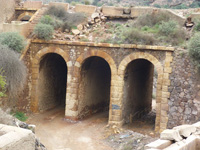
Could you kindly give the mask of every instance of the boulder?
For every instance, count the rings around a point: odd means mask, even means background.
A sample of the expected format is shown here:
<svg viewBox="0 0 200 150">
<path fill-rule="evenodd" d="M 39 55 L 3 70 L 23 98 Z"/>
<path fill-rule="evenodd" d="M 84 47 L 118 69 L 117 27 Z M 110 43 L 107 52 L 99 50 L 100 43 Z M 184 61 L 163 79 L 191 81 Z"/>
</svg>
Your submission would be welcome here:
<svg viewBox="0 0 200 150">
<path fill-rule="evenodd" d="M 72 33 L 75 35 L 79 35 L 80 33 L 81 32 L 77 29 L 72 29 Z"/>
<path fill-rule="evenodd" d="M 84 27 L 82 24 L 79 24 L 77 27 L 78 30 L 81 31 L 85 28 Z"/>
<path fill-rule="evenodd" d="M 92 19 L 99 18 L 99 16 L 100 18 L 99 13 L 93 13 L 91 16 Z"/>
<path fill-rule="evenodd" d="M 177 142 L 182 140 L 183 139 L 180 135 L 178 130 L 167 129 L 163 131 L 160 135 L 160 139 L 163 140 L 173 140 L 177 141 Z"/>
<path fill-rule="evenodd" d="M 185 136 L 183 137 L 188 137 L 193 133 L 196 131 L 196 127 L 192 125 L 183 125 L 175 127 L 173 129 L 178 131 L 180 135 Z"/>
</svg>

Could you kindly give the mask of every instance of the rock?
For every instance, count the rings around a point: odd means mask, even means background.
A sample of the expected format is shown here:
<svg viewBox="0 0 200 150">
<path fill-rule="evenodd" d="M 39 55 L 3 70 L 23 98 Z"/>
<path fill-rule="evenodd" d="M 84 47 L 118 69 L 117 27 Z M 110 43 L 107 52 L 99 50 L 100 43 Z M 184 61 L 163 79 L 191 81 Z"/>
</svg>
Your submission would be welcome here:
<svg viewBox="0 0 200 150">
<path fill-rule="evenodd" d="M 181 135 L 187 138 L 188 137 L 193 133 L 196 131 L 196 127 L 192 125 L 183 125 L 175 127 L 174 126 L 173 130 L 177 130 L 179 133 Z"/>
<path fill-rule="evenodd" d="M 175 130 L 167 129 L 163 131 L 160 135 L 160 139 L 163 140 L 173 140 L 177 141 L 177 142 L 182 140 L 182 137 L 180 135 L 178 130 Z"/>
<path fill-rule="evenodd" d="M 106 21 L 107 17 L 103 16 L 101 16 L 101 20 L 104 21 Z"/>
<path fill-rule="evenodd" d="M 65 39 L 72 40 L 73 39 L 73 35 L 65 35 Z"/>
<path fill-rule="evenodd" d="M 65 32 L 68 33 L 71 31 L 69 29 L 65 29 Z"/>
<path fill-rule="evenodd" d="M 131 14 L 131 9 L 124 9 L 123 12 L 125 14 Z"/>
<path fill-rule="evenodd" d="M 194 126 L 198 129 L 200 129 L 200 121 L 198 122 L 197 122 L 194 124 L 192 125 Z"/>
<path fill-rule="evenodd" d="M 171 145 L 172 143 L 172 141 L 166 140 L 161 140 L 159 139 L 147 145 L 145 145 L 145 149 L 149 149 L 147 148 L 152 149 L 150 148 L 159 149 L 163 149 Z"/>
<path fill-rule="evenodd" d="M 72 33 L 75 35 L 79 35 L 80 33 L 81 32 L 77 29 L 72 29 Z"/>
<path fill-rule="evenodd" d="M 92 19 L 99 18 L 99 13 L 93 13 L 91 16 Z"/>
<path fill-rule="evenodd" d="M 34 125 L 28 125 L 28 129 L 32 131 L 34 134 L 35 132 L 35 130 L 36 126 Z"/>
<path fill-rule="evenodd" d="M 84 27 L 82 24 L 79 24 L 77 27 L 78 30 L 81 31 L 85 28 Z"/>
<path fill-rule="evenodd" d="M 101 21 L 100 18 L 96 18 L 95 21 L 95 23 L 97 23 Z"/>
</svg>

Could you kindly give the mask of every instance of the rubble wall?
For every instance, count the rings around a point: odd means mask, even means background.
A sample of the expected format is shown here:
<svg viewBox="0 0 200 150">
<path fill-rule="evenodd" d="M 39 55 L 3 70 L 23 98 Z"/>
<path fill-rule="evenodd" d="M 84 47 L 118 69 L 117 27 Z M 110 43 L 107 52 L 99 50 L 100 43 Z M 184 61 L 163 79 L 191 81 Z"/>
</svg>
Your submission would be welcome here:
<svg viewBox="0 0 200 150">
<path fill-rule="evenodd" d="M 200 75 L 197 68 L 196 68 L 194 64 L 188 55 L 188 52 L 180 49 L 176 50 L 173 57 L 172 68 L 172 73 L 170 74 L 170 78 L 171 84 L 169 87 L 170 97 L 168 102 L 169 106 L 169 115 L 168 128 L 171 128 L 177 125 L 186 124 L 190 124 L 195 122 L 199 120 L 200 112 Z"/>
</svg>

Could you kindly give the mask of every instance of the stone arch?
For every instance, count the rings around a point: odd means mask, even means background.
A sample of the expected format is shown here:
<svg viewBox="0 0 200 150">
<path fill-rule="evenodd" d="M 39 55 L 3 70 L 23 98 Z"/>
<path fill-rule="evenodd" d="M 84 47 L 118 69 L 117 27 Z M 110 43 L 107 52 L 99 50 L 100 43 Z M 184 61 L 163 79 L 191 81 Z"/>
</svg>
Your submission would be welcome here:
<svg viewBox="0 0 200 150">
<path fill-rule="evenodd" d="M 158 74 L 157 83 L 156 101 L 156 118 L 155 127 L 155 131 L 159 131 L 160 129 L 160 122 L 161 112 L 162 96 L 163 77 L 164 68 L 157 58 L 152 55 L 148 53 L 142 52 L 135 52 L 125 57 L 121 62 L 118 69 L 118 74 L 120 77 L 121 81 L 125 80 L 124 79 L 125 71 L 129 63 L 135 60 L 140 59 L 144 59 L 152 63 L 156 69 Z M 122 87 L 121 91 L 123 91 L 124 83 L 123 81 Z M 123 99 L 121 95 L 121 100 L 120 98 L 121 104 L 122 104 Z"/>
<path fill-rule="evenodd" d="M 77 59 L 75 63 L 75 69 L 77 72 L 77 78 L 80 79 L 80 73 L 81 75 L 80 69 L 85 60 L 88 58 L 95 56 L 99 57 L 105 60 L 108 64 L 110 68 L 111 72 L 111 77 L 110 94 L 110 98 L 109 113 L 109 117 L 110 119 L 111 112 L 111 108 L 113 100 L 113 97 L 112 97 L 114 90 L 113 91 L 114 85 L 114 80 L 112 79 L 115 79 L 117 75 L 117 67 L 114 60 L 113 59 L 110 55 L 103 51 L 93 50 L 91 50 L 87 52 L 80 55 Z M 78 91 L 77 92 L 78 94 Z"/>
<path fill-rule="evenodd" d="M 71 61 L 69 61 L 69 57 L 67 53 L 63 50 L 59 48 L 55 47 L 48 47 L 44 48 L 37 52 L 35 56 L 31 62 L 32 68 L 32 81 L 31 98 L 31 108 L 32 112 L 38 112 L 38 103 L 37 88 L 39 76 L 39 72 L 40 62 L 42 60 L 43 56 L 45 56 L 47 54 L 54 53 L 59 55 L 65 60 L 67 68 L 69 68 L 69 64 L 71 64 Z M 68 78 L 69 78 L 67 74 L 67 85 L 68 83 Z M 69 74 L 70 74 L 69 70 L 68 73 Z M 72 69 L 67 69 L 70 70 Z"/>
<path fill-rule="evenodd" d="M 17 21 L 21 21 L 22 18 L 26 16 L 30 16 L 31 17 L 35 14 L 31 12 L 23 12 L 25 13 L 20 14 L 17 19 Z"/>
<path fill-rule="evenodd" d="M 109 65 L 111 69 L 111 73 L 113 74 L 117 74 L 117 68 L 115 62 L 111 56 L 105 52 L 103 51 L 93 50 L 89 50 L 91 51 L 87 52 L 87 54 L 84 53 L 78 57 L 76 61 L 75 66 L 79 68 L 84 61 L 85 60 L 90 57 L 95 56 L 97 56 L 103 58 Z"/>
</svg>

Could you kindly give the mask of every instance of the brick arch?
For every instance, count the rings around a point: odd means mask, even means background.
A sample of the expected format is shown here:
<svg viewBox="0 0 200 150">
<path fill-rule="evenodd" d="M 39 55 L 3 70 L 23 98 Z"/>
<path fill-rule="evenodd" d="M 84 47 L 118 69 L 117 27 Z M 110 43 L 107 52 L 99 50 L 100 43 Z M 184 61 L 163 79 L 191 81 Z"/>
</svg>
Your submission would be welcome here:
<svg viewBox="0 0 200 150">
<path fill-rule="evenodd" d="M 77 81 L 79 77 L 80 79 L 80 69 L 82 65 L 86 59 L 93 56 L 97 56 L 104 59 L 108 64 L 111 70 L 111 81 L 110 94 L 110 98 L 109 115 L 109 120 L 110 122 L 110 117 L 112 114 L 112 109 L 111 111 L 113 100 L 114 102 L 113 96 L 115 92 L 115 88 L 114 90 L 115 84 L 115 80 L 117 77 L 117 67 L 114 60 L 110 55 L 103 51 L 93 50 L 91 50 L 86 53 L 81 54 L 77 59 L 75 65 L 75 69 L 74 69 L 77 75 L 78 75 L 77 77 Z M 78 89 L 77 91 L 78 94 Z M 77 87 L 78 88 L 78 84 Z"/>
<path fill-rule="evenodd" d="M 63 50 L 59 48 L 55 47 L 46 47 L 37 52 L 35 56 L 31 62 L 32 66 L 32 81 L 31 98 L 31 111 L 34 112 L 38 112 L 38 104 L 37 89 L 39 74 L 40 61 L 42 60 L 43 56 L 47 55 L 45 54 L 54 53 L 59 55 L 65 60 L 68 70 L 68 74 L 70 74 L 70 72 L 69 71 L 73 69 L 70 69 L 69 64 L 71 64 L 71 61 L 69 61 L 69 57 L 67 53 Z M 67 74 L 67 85 L 68 83 L 68 78 L 69 78 Z"/>
<path fill-rule="evenodd" d="M 122 89 L 121 89 L 123 92 L 124 84 L 124 79 L 125 71 L 129 63 L 135 60 L 140 59 L 144 59 L 152 63 L 156 69 L 158 74 L 157 83 L 156 101 L 156 115 L 155 130 L 158 131 L 160 130 L 160 123 L 161 111 L 162 99 L 163 99 L 162 95 L 163 77 L 164 68 L 160 62 L 159 62 L 157 58 L 150 54 L 143 52 L 135 52 L 125 57 L 121 62 L 118 69 L 118 74 L 123 82 Z M 121 103 L 122 105 L 123 98 L 121 98 Z"/>
<path fill-rule="evenodd" d="M 75 66 L 78 67 L 80 67 L 84 61 L 88 58 L 93 56 L 97 56 L 103 58 L 109 65 L 111 70 L 111 74 L 117 74 L 117 67 L 114 60 L 113 59 L 110 55 L 103 51 L 92 50 L 90 51 L 86 54 L 85 53 L 80 56 L 77 58 Z"/>
<path fill-rule="evenodd" d="M 31 17 L 35 14 L 31 12 L 25 12 L 21 14 L 20 14 L 17 19 L 17 21 L 21 21 L 22 18 L 26 16 L 31 16 Z"/>
</svg>

